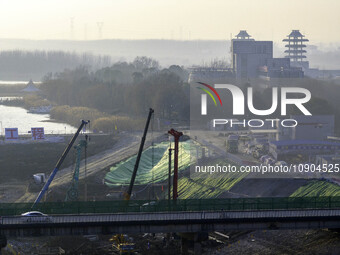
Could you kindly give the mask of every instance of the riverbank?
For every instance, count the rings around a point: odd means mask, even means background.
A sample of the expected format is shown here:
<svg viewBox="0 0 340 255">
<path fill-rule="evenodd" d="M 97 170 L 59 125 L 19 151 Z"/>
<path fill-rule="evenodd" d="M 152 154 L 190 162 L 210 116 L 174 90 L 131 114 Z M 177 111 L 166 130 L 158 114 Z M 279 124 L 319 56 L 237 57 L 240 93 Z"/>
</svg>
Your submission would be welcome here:
<svg viewBox="0 0 340 255">
<path fill-rule="evenodd" d="M 116 116 L 101 112 L 96 109 L 87 107 L 72 107 L 67 105 L 59 106 L 35 94 L 28 95 L 23 95 L 22 97 L 14 98 L 6 97 L 6 100 L 0 100 L 0 105 L 19 107 L 29 110 L 33 108 L 49 107 L 49 106 L 53 107 L 50 112 L 50 118 L 53 120 L 44 120 L 44 122 L 51 122 L 62 123 L 66 123 L 72 126 L 78 126 L 81 119 L 87 120 L 91 120 L 91 129 L 96 132 L 111 133 L 122 131 L 139 131 L 143 129 L 145 124 L 145 120 L 141 118 L 134 118 L 127 116 Z"/>
<path fill-rule="evenodd" d="M 47 114 L 36 114 L 30 113 L 25 109 L 21 107 L 10 106 L 0 105 L 0 134 L 4 136 L 4 128 L 18 128 L 19 136 L 29 136 L 32 127 L 43 127 L 46 135 L 49 134 L 59 134 L 63 135 L 68 134 L 72 134 L 76 131 L 76 127 L 69 125 L 66 123 L 54 122 L 50 121 L 50 116 Z M 77 124 L 78 127 L 80 125 L 80 121 Z"/>
<path fill-rule="evenodd" d="M 22 96 L 26 94 L 20 90 L 25 89 L 26 84 L 1 84 L 0 82 L 0 97 L 5 97 Z"/>
</svg>

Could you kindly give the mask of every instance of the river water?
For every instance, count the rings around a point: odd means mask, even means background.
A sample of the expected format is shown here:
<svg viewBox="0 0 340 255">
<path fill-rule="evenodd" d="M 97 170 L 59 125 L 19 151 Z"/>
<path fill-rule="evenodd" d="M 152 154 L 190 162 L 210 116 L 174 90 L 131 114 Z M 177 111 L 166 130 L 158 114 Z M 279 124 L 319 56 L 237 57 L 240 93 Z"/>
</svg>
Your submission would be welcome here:
<svg viewBox="0 0 340 255">
<path fill-rule="evenodd" d="M 38 114 L 28 113 L 26 109 L 18 107 L 0 105 L 0 127 L 1 131 L 0 134 L 4 136 L 4 128 L 18 128 L 19 134 L 28 134 L 32 127 L 44 127 L 45 134 L 68 134 L 76 132 L 76 128 L 64 123 L 50 122 L 50 114 Z"/>
</svg>

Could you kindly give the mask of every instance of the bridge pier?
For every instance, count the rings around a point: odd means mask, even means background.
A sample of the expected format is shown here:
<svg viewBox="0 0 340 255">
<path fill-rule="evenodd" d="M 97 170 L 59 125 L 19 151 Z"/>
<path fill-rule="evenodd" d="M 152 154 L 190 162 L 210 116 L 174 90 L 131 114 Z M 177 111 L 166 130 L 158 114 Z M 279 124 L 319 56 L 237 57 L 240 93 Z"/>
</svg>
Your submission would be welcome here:
<svg viewBox="0 0 340 255">
<path fill-rule="evenodd" d="M 2 254 L 1 250 L 7 246 L 7 239 L 5 235 L 0 235 L 0 255 Z"/>
<path fill-rule="evenodd" d="M 201 255 L 202 253 L 202 247 L 201 242 L 208 239 L 208 233 L 204 232 L 197 232 L 195 233 L 182 233 L 180 234 L 181 238 L 181 254 L 186 255 L 186 254 L 190 254 Z"/>
</svg>

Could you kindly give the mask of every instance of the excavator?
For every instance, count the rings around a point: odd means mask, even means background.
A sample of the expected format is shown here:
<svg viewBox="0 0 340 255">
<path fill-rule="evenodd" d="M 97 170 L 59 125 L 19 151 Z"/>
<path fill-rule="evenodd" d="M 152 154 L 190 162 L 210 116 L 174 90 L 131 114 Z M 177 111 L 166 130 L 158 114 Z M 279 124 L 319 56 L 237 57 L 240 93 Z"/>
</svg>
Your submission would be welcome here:
<svg viewBox="0 0 340 255">
<path fill-rule="evenodd" d="M 132 254 L 136 251 L 135 244 L 132 242 L 130 240 L 127 236 L 128 235 L 118 234 L 111 237 L 110 242 L 112 242 L 112 246 L 115 250 L 119 251 L 120 254 Z"/>
</svg>

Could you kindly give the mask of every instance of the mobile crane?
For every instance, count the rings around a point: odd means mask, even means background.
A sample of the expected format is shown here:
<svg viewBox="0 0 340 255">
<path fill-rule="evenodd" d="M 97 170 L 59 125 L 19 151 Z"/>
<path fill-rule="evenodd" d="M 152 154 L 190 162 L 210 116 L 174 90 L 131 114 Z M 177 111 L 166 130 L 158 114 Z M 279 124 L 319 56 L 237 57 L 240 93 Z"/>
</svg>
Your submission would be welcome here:
<svg viewBox="0 0 340 255">
<path fill-rule="evenodd" d="M 68 145 L 65 149 L 58 161 L 54 169 L 50 175 L 47 181 L 40 192 L 35 201 L 32 207 L 33 208 L 39 203 L 44 195 L 48 189 L 55 176 L 59 170 L 62 164 L 73 145 L 79 134 L 84 127 L 86 127 L 86 125 L 90 123 L 89 119 L 88 121 L 82 120 L 81 124 L 72 138 Z"/>
<path fill-rule="evenodd" d="M 139 149 L 135 164 L 130 183 L 128 190 L 124 195 L 124 199 L 126 200 L 130 200 L 134 183 L 136 177 L 139 164 L 143 150 L 144 145 L 145 143 L 146 137 L 148 130 L 151 118 L 154 111 L 152 108 L 150 108 L 147 120 L 144 131 L 143 135 Z"/>
</svg>

